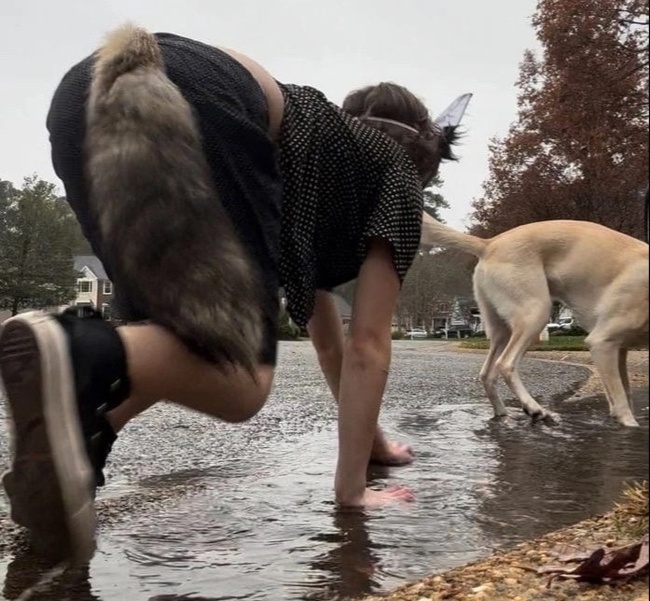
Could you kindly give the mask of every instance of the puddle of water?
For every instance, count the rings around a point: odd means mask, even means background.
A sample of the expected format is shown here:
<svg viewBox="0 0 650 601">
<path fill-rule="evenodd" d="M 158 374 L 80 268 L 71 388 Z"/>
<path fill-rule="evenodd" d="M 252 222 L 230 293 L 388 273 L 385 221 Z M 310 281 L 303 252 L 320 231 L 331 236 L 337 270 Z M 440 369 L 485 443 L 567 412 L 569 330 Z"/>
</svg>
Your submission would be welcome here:
<svg viewBox="0 0 650 601">
<path fill-rule="evenodd" d="M 298 352 L 282 373 L 270 410 L 246 427 L 214 426 L 210 420 L 168 409 L 152 416 L 147 432 L 155 431 L 162 446 L 161 423 L 170 431 L 176 443 L 157 473 L 148 475 L 141 464 L 125 460 L 133 448 L 125 444 L 121 451 L 125 466 L 103 496 L 114 497 L 145 488 L 149 490 L 200 482 L 205 488 L 182 499 L 132 514 L 102 533 L 100 549 L 87 574 L 65 581 L 41 599 L 74 599 L 78 601 L 239 599 L 260 600 L 336 600 L 385 591 L 407 581 L 487 555 L 493 548 L 520 542 L 609 509 L 626 481 L 648 478 L 648 394 L 641 394 L 635 411 L 642 419 L 642 429 L 624 429 L 607 421 L 602 398 L 554 407 L 564 418 L 558 427 L 531 426 L 519 411 L 508 422 L 489 423 L 490 409 L 475 378 L 481 357 L 436 357 L 435 371 L 421 353 L 406 351 L 397 354 L 399 379 L 392 381 L 383 420 L 392 435 L 412 442 L 418 454 L 415 465 L 395 470 L 372 469 L 373 484 L 398 480 L 417 490 L 416 503 L 369 512 L 340 512 L 333 506 L 331 485 L 336 453 L 333 412 L 322 385 L 309 393 L 314 359 Z M 541 382 L 535 393 L 551 398 L 584 376 L 578 368 L 532 363 L 525 372 L 526 382 Z M 9 563 L 4 592 L 12 600 L 37 572 L 32 561 L 18 558 Z M 144 470 L 136 488 L 127 474 Z M 212 447 L 212 457 L 203 464 L 204 453 Z M 141 425 L 131 435 L 144 436 Z"/>
</svg>

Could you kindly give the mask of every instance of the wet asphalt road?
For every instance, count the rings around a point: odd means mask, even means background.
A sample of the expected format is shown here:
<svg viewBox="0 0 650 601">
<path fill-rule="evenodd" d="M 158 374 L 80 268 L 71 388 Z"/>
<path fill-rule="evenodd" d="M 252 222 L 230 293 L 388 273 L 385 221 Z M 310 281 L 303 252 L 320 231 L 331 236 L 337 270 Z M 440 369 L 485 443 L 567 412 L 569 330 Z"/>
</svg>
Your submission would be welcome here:
<svg viewBox="0 0 650 601">
<path fill-rule="evenodd" d="M 626 480 L 648 478 L 648 391 L 638 393 L 636 412 L 643 427 L 632 431 L 610 423 L 602 397 L 567 405 L 560 402 L 589 375 L 586 368 L 528 360 L 521 371 L 532 393 L 564 417 L 558 427 L 532 426 L 512 402 L 511 420 L 490 423 L 491 410 L 477 378 L 483 356 L 445 353 L 445 343 L 405 342 L 395 344 L 394 363 L 381 421 L 393 437 L 413 443 L 418 456 L 412 467 L 372 472 L 375 484 L 402 482 L 416 489 L 417 501 L 411 505 L 369 512 L 337 513 L 332 502 L 332 477 L 336 458 L 335 411 L 309 343 L 284 343 L 274 393 L 263 412 L 247 424 L 229 425 L 167 405 L 158 406 L 127 426 L 115 447 L 107 473 L 109 483 L 100 496 L 102 523 L 100 548 L 87 577 L 69 577 L 36 598 L 88 600 L 239 599 L 335 599 L 382 591 L 430 572 L 473 560 L 498 546 L 512 544 L 609 509 Z M 0 583 L 7 598 L 13 599 L 40 574 L 32 557 L 8 554 L 0 558 Z M 7 455 L 4 427 L 0 435 L 0 458 Z M 143 497 L 163 502 L 130 503 Z M 0 496 L 0 514 L 7 510 Z"/>
</svg>

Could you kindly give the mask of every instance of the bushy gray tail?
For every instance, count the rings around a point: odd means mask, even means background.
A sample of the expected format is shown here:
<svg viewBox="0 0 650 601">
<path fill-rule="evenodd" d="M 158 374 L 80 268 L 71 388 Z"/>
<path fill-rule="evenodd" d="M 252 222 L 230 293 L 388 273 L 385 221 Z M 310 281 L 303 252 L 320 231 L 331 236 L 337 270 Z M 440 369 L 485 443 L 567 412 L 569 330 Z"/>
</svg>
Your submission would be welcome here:
<svg viewBox="0 0 650 601">
<path fill-rule="evenodd" d="M 99 221 L 103 247 L 116 287 L 124 292 L 138 312 L 173 332 L 194 351 L 218 365 L 236 363 L 251 369 L 256 364 L 261 346 L 263 304 L 260 283 L 217 195 L 203 150 L 200 134 L 189 105 L 166 75 L 162 55 L 154 36 L 134 26 L 124 26 L 110 34 L 96 57 L 87 111 L 87 127 L 85 144 L 86 166 L 91 206 Z"/>
</svg>

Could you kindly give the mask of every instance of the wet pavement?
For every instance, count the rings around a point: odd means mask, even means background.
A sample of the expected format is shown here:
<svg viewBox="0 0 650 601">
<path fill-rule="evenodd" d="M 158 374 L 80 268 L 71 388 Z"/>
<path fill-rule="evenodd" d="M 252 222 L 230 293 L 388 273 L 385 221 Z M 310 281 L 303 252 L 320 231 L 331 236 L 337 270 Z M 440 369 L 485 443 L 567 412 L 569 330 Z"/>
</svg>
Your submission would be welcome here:
<svg viewBox="0 0 650 601">
<path fill-rule="evenodd" d="M 568 404 L 561 401 L 589 375 L 584 367 L 527 360 L 521 372 L 532 393 L 562 416 L 559 426 L 531 425 L 512 400 L 509 420 L 490 422 L 491 410 L 477 377 L 483 356 L 447 353 L 445 343 L 398 342 L 381 422 L 393 438 L 410 441 L 418 454 L 414 466 L 371 472 L 375 485 L 400 482 L 409 485 L 418 493 L 416 503 L 369 512 L 338 512 L 333 505 L 332 481 L 336 455 L 335 410 L 308 343 L 284 343 L 275 391 L 265 410 L 246 425 L 228 425 L 163 404 L 129 425 L 115 447 L 108 470 L 109 484 L 100 494 L 102 508 L 145 494 L 153 496 L 171 489 L 187 492 L 159 503 L 144 504 L 102 523 L 99 551 L 86 574 L 70 574 L 33 598 L 82 601 L 238 599 L 260 600 L 341 599 L 384 591 L 429 573 L 471 561 L 503 545 L 511 545 L 610 509 L 626 481 L 648 478 L 648 390 L 637 391 L 635 412 L 641 423 L 640 429 L 625 429 L 609 421 L 603 397 Z M 34 558 L 20 555 L 0 556 L 0 591 L 13 600 L 41 574 Z M 3 427 L 0 436 L 0 457 L 7 457 Z M 0 515 L 7 510 L 0 496 Z"/>
</svg>

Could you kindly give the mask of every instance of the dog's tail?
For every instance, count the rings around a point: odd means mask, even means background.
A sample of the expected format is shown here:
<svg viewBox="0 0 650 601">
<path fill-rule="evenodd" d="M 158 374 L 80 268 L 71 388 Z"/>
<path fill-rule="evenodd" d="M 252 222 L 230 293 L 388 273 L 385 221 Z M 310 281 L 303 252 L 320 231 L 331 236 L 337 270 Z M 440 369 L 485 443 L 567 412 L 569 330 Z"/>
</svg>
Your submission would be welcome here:
<svg viewBox="0 0 650 601">
<path fill-rule="evenodd" d="M 172 331 L 195 352 L 218 365 L 237 363 L 251 370 L 257 361 L 261 344 L 264 301 L 258 274 L 254 270 L 229 218 L 216 193 L 199 131 L 190 106 L 166 74 L 162 54 L 155 37 L 142 29 L 127 24 L 111 33 L 96 56 L 86 115 L 85 163 L 91 208 L 98 219 L 103 254 L 118 294 L 128 298 L 129 309 Z"/>
<path fill-rule="evenodd" d="M 424 212 L 422 227 L 421 243 L 423 246 L 440 247 L 460 250 L 480 258 L 483 254 L 488 242 L 487 240 L 463 233 L 457 231 L 441 223 Z"/>
</svg>

